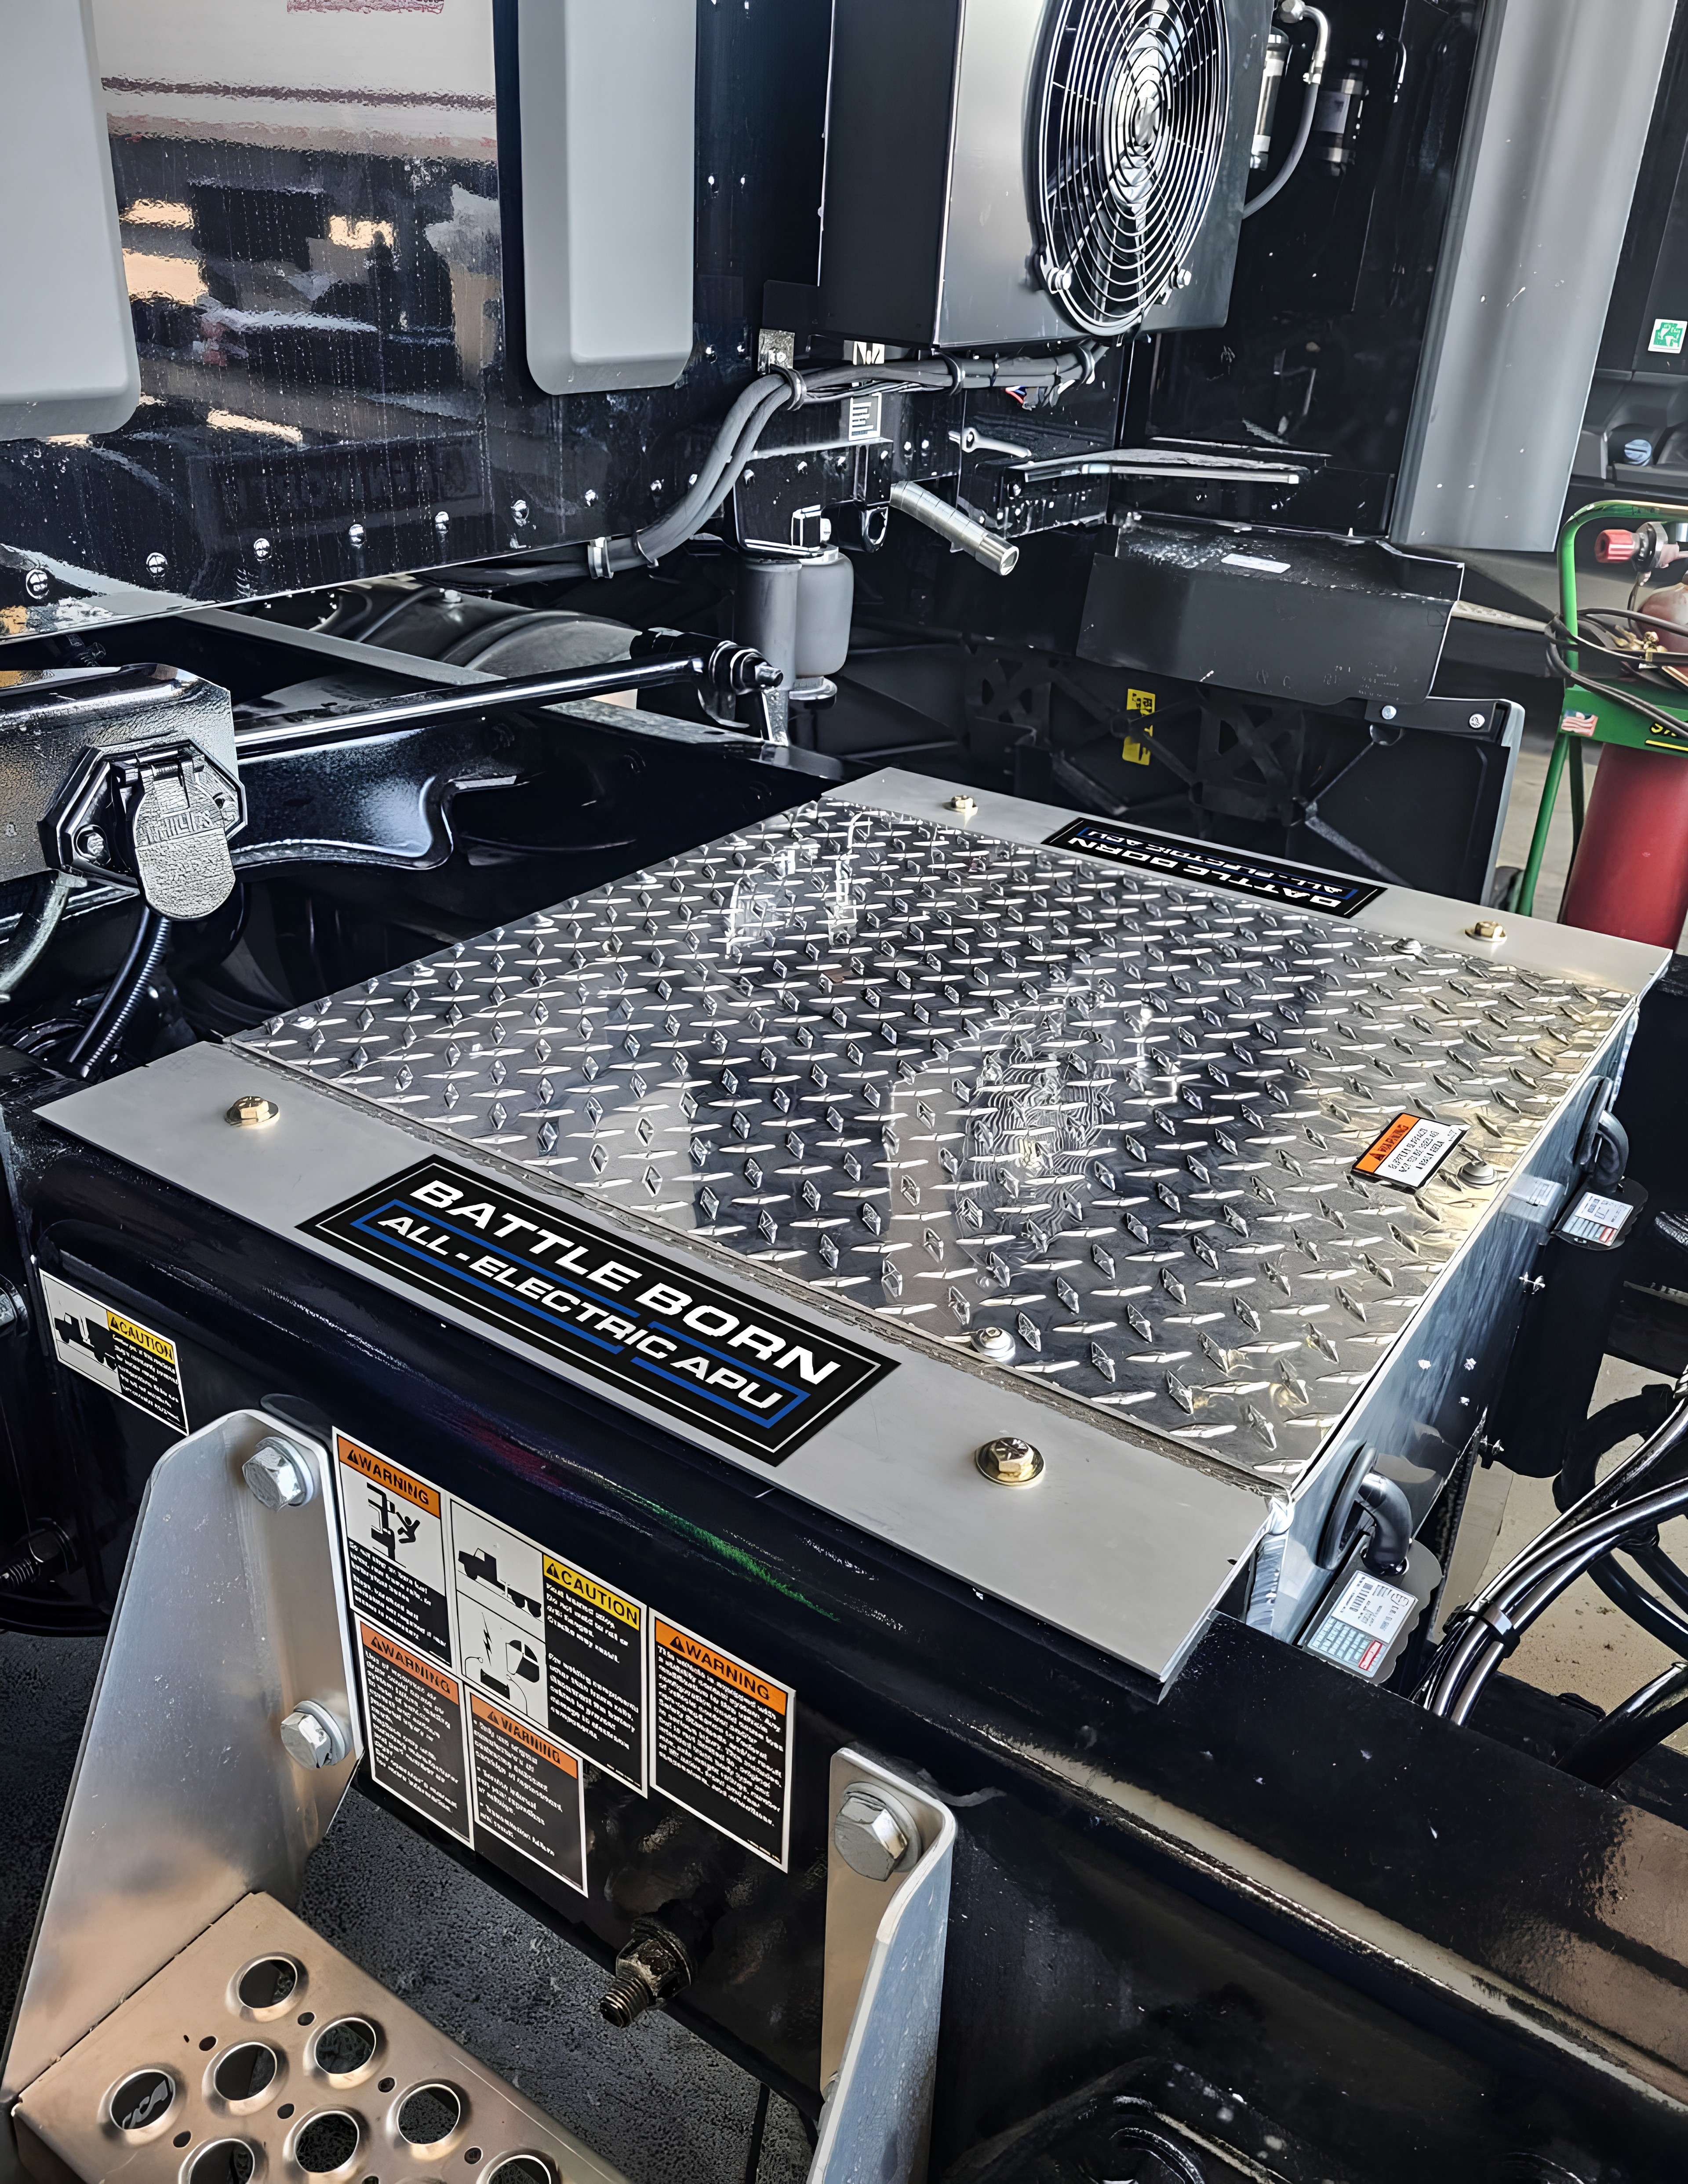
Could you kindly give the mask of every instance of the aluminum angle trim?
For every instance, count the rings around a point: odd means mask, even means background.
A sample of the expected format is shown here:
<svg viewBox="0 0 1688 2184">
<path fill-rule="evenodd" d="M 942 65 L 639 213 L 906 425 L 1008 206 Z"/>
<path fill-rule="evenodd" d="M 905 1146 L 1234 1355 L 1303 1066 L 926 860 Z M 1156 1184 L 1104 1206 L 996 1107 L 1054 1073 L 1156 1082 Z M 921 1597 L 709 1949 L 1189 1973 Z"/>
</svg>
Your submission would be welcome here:
<svg viewBox="0 0 1688 2184">
<path fill-rule="evenodd" d="M 994 1371 L 971 1356 L 950 1360 L 896 1320 L 866 1325 L 826 1294 L 804 1299 L 805 1312 L 890 1359 L 895 1368 L 774 1467 L 621 1393 L 621 1406 L 886 1541 L 1162 1680 L 1173 1673 L 1260 1533 L 1271 1489 L 1140 1433 L 1129 1423 L 1059 1402 L 1037 1383 Z M 415 1304 L 415 1289 L 301 1227 L 320 1211 L 411 1167 L 424 1146 L 392 1117 L 222 1045 L 189 1049 L 46 1106 L 43 1117 L 75 1137 Z M 1030 1490 L 1006 1489 L 982 1479 L 972 1459 L 978 1446 L 1005 1433 L 1033 1440 L 1049 1458 L 1044 1476 Z M 664 1251 L 681 1268 L 729 1279 L 744 1295 L 788 1306 L 791 1292 L 753 1264 L 723 1265 L 700 1240 L 664 1237 Z M 425 1310 L 573 1384 L 594 1385 L 568 1362 L 432 1295 Z M 281 1113 L 268 1129 L 232 1128 L 224 1118 L 236 1098 L 256 1089 L 274 1094 Z M 587 1209 L 599 1232 L 643 1245 L 651 1232 L 609 1200 Z M 565 1207 L 579 1199 L 549 1177 L 525 1177 L 524 1184 Z M 501 1164 L 473 1147 L 457 1147 L 458 1159 L 494 1178 Z"/>
</svg>

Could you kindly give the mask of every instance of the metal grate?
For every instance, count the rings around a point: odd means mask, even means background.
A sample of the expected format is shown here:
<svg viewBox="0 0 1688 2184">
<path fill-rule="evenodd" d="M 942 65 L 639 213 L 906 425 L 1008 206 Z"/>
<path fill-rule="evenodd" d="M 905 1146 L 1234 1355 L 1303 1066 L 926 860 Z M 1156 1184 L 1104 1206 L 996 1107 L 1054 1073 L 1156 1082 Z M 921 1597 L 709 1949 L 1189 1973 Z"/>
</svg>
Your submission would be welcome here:
<svg viewBox="0 0 1688 2184">
<path fill-rule="evenodd" d="M 1250 1471 L 1295 1479 L 1379 1365 L 1440 1269 L 1491 1205 L 1504 1175 L 1594 1056 L 1630 997 L 1366 933 L 1338 919 L 827 800 L 688 854 L 272 1022 L 242 1042 L 399 1117 L 425 1137 L 472 1147 L 559 1189 L 599 1199 L 954 1347 L 995 1335 L 1014 1371 Z M 1464 1123 L 1472 1139 L 1414 1196 L 1354 1178 L 1351 1163 L 1402 1109 Z"/>
<path fill-rule="evenodd" d="M 25 2168 L 41 2178 L 123 2176 L 136 2184 L 306 2184 L 315 2176 L 336 2184 L 624 2184 L 616 2172 L 266 1895 L 245 1897 L 26 2088 L 14 2114 Z"/>
<path fill-rule="evenodd" d="M 1190 256 L 1212 197 L 1228 113 L 1229 58 L 1226 16 L 1222 0 L 1061 0 L 1050 23 L 1034 147 L 1034 212 L 1042 236 L 1041 276 L 1074 323 L 1100 335 L 1128 332 L 1191 276 Z"/>
</svg>

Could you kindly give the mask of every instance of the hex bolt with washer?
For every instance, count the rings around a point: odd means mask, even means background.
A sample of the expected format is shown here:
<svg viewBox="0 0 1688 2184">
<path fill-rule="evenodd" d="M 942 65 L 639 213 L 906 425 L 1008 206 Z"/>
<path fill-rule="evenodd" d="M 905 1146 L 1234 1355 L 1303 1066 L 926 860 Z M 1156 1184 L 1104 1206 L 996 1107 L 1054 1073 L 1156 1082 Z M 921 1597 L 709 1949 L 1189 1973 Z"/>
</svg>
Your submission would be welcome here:
<svg viewBox="0 0 1688 2184">
<path fill-rule="evenodd" d="M 973 1329 L 971 1338 L 974 1348 L 979 1356 L 988 1362 L 1000 1364 L 1011 1361 L 1017 1353 L 1016 1339 L 1011 1332 L 1000 1326 L 986 1325 Z"/>
<path fill-rule="evenodd" d="M 104 862 L 108 845 L 103 832 L 96 827 L 89 827 L 81 831 L 75 838 L 75 845 L 77 854 L 92 863 Z"/>
<path fill-rule="evenodd" d="M 896 1873 L 909 1871 L 918 1861 L 922 1848 L 918 1828 L 911 1815 L 896 1801 L 873 1785 L 858 1782 L 846 1786 L 833 1829 L 833 1846 L 850 1869 L 867 1880 L 884 1883 Z"/>
<path fill-rule="evenodd" d="M 949 799 L 947 809 L 963 816 L 972 816 L 977 813 L 978 807 L 976 799 L 968 794 L 959 794 Z"/>
<path fill-rule="evenodd" d="M 278 1104 L 264 1095 L 250 1094 L 238 1097 L 226 1111 L 226 1119 L 231 1126 L 250 1128 L 265 1127 L 275 1122 L 279 1114 Z"/>
<path fill-rule="evenodd" d="M 1480 1186 L 1491 1184 L 1498 1179 L 1499 1171 L 1489 1162 L 1479 1156 L 1473 1156 L 1466 1160 L 1459 1172 L 1461 1180 L 1469 1185 Z"/>
<path fill-rule="evenodd" d="M 265 1439 L 242 1466 L 242 1476 L 253 1494 L 267 1510 L 305 1507 L 315 1496 L 315 1479 L 314 1469 L 304 1452 L 276 1436 Z"/>
<path fill-rule="evenodd" d="M 1499 942 L 1507 937 L 1506 928 L 1501 924 L 1492 920 L 1480 919 L 1465 929 L 1468 936 L 1483 942 Z"/>
<path fill-rule="evenodd" d="M 1001 1436 L 979 1446 L 975 1454 L 976 1467 L 984 1478 L 994 1484 L 1015 1486 L 1029 1485 L 1040 1477 L 1045 1466 L 1040 1451 L 1033 1445 L 1017 1436 Z"/>
<path fill-rule="evenodd" d="M 285 1717 L 280 1725 L 281 1741 L 289 1758 L 304 1770 L 314 1770 L 338 1763 L 348 1755 L 352 1747 L 348 1728 L 328 1708 L 314 1700 L 304 1700 Z"/>
</svg>

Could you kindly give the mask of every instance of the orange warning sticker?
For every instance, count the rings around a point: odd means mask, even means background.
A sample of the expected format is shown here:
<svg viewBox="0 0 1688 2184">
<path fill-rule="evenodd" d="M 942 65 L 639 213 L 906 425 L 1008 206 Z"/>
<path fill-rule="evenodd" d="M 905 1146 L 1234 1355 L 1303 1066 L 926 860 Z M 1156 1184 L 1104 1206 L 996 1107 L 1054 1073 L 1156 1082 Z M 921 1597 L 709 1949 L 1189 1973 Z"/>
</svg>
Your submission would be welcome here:
<svg viewBox="0 0 1688 2184">
<path fill-rule="evenodd" d="M 441 1513 L 441 1499 L 437 1490 L 340 1433 L 336 1437 L 339 1462 L 437 1518 Z"/>
<path fill-rule="evenodd" d="M 655 1622 L 655 1642 L 682 1655 L 695 1667 L 744 1691 L 783 1716 L 788 1706 L 786 1688 L 763 1677 L 738 1661 L 705 1644 L 658 1617 Z"/>
<path fill-rule="evenodd" d="M 1400 1112 L 1353 1164 L 1354 1174 L 1414 1190 L 1428 1180 L 1465 1133 L 1463 1125 L 1438 1123 L 1414 1112 Z"/>
<path fill-rule="evenodd" d="M 787 1868 L 793 1764 L 794 1693 L 791 1689 L 661 1617 L 652 1615 L 651 1787 L 783 1869 Z"/>
</svg>

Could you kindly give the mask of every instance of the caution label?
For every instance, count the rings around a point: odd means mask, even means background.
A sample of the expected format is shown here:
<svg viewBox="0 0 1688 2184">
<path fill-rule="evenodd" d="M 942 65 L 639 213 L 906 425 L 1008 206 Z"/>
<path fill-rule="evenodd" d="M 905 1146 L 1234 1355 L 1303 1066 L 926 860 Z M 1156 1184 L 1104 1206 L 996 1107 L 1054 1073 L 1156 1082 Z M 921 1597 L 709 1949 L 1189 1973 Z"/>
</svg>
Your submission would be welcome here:
<svg viewBox="0 0 1688 2184">
<path fill-rule="evenodd" d="M 1415 1191 L 1432 1175 L 1465 1134 L 1464 1125 L 1437 1123 L 1409 1112 L 1398 1114 L 1352 1166 L 1355 1175 Z"/>
<path fill-rule="evenodd" d="M 453 1661 L 440 1494 L 424 1481 L 341 1434 L 335 1441 L 339 1485 L 338 1499 L 352 1606 L 409 1644 L 448 1666 Z"/>
<path fill-rule="evenodd" d="M 586 1892 L 583 1777 L 578 1758 L 523 1720 L 509 1714 L 477 1695 L 471 1695 L 471 1714 L 474 1819 L 477 1832 L 493 1835 L 572 1889 Z"/>
<path fill-rule="evenodd" d="M 1420 1607 L 1417 1596 L 1363 1572 L 1353 1574 L 1334 1604 L 1326 1610 L 1306 1642 L 1306 1649 L 1359 1675 L 1374 1679 L 1383 1669 L 1393 1640 Z"/>
<path fill-rule="evenodd" d="M 169 1339 L 44 1271 L 39 1274 L 55 1354 L 60 1363 L 181 1435 L 188 1430 L 176 1346 Z"/>
<path fill-rule="evenodd" d="M 650 1786 L 783 1870 L 788 1861 L 795 1694 L 791 1689 L 658 1615 L 652 1618 L 653 1687 Z"/>
<path fill-rule="evenodd" d="M 645 1788 L 645 1607 L 576 1566 L 549 1554 L 543 1559 L 549 1726 L 553 1730 L 596 1764 L 642 1792 Z"/>
<path fill-rule="evenodd" d="M 462 1841 L 471 1841 L 460 1687 L 456 1679 L 361 1621 L 358 1626 L 367 1732 L 366 1745 L 372 1780 Z"/>
</svg>

